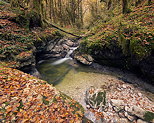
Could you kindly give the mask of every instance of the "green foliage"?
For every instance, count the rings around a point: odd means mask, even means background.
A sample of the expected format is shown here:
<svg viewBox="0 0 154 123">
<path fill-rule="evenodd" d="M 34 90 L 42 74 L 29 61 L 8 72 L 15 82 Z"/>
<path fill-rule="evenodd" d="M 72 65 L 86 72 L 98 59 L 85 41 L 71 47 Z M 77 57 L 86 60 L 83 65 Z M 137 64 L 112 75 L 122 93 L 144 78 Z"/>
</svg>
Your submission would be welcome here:
<svg viewBox="0 0 154 123">
<path fill-rule="evenodd" d="M 126 40 L 123 34 L 119 32 L 118 33 L 119 45 L 121 46 L 124 54 L 127 54 L 128 52 L 128 48 L 126 44 Z"/>
<path fill-rule="evenodd" d="M 22 43 L 26 43 L 27 44 L 28 43 L 30 43 L 28 44 L 33 43 L 34 40 L 32 36 L 26 36 L 18 34 L 14 34 L 6 32 L 7 33 L 0 33 L 0 38 L 4 40 L 11 41 L 14 41 Z M 12 42 L 12 43 L 13 43 L 14 42 Z"/>
<path fill-rule="evenodd" d="M 55 30 L 52 34 L 55 38 L 55 36 L 58 37 L 63 37 L 63 36 L 60 32 L 56 30 L 56 32 Z"/>
<path fill-rule="evenodd" d="M 0 54 L 1 54 L 0 56 L 1 60 L 16 60 L 17 57 L 19 53 L 23 52 L 24 51 L 28 51 L 32 48 L 34 40 L 32 36 L 26 36 L 18 34 L 9 33 L 5 32 L 7 33 L 0 33 L 0 37 L 2 41 L 3 39 L 4 46 L 0 47 Z"/>
<path fill-rule="evenodd" d="M 152 121 L 154 118 L 154 113 L 149 111 L 147 111 L 144 116 L 144 120 L 148 122 Z"/>
<path fill-rule="evenodd" d="M 95 40 L 97 41 L 89 40 L 85 39 L 85 40 L 81 42 L 80 47 L 80 51 L 83 52 L 91 54 L 93 50 L 97 49 L 101 49 L 102 47 L 102 45 L 101 40 Z"/>
</svg>

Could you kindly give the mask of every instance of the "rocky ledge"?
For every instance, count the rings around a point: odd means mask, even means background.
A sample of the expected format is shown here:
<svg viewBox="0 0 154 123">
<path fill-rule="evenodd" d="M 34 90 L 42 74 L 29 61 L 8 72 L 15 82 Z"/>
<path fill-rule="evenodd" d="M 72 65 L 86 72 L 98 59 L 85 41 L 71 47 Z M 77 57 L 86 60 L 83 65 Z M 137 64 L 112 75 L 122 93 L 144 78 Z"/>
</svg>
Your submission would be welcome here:
<svg viewBox="0 0 154 123">
<path fill-rule="evenodd" d="M 78 45 L 78 43 L 76 39 L 70 39 L 66 37 L 57 37 L 59 38 L 54 38 L 48 41 L 49 42 L 42 43 L 36 46 L 37 48 L 37 53 L 36 57 L 38 57 L 38 59 L 42 59 L 57 58 L 61 58 L 65 57 L 68 52 L 69 52 L 72 47 L 77 47 Z"/>
<path fill-rule="evenodd" d="M 115 67 L 127 69 L 144 76 L 145 79 L 146 77 L 149 81 L 149 83 L 154 84 L 153 82 L 154 80 L 154 52 L 153 50 L 149 56 L 144 58 L 141 60 L 134 56 L 125 55 L 122 50 L 122 48 L 118 46 L 118 44 L 114 42 L 110 42 L 110 45 L 104 47 L 98 50 L 98 49 L 92 51 L 91 55 L 94 59 L 97 62 L 102 65 L 112 66 Z"/>
</svg>

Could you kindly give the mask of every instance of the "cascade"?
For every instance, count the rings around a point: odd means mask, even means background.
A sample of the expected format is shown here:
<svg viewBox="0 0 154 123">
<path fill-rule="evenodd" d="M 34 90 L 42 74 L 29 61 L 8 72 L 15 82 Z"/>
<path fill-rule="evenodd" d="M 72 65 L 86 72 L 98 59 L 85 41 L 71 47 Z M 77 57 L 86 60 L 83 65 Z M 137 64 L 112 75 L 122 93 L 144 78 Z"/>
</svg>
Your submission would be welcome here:
<svg viewBox="0 0 154 123">
<path fill-rule="evenodd" d="M 52 65 L 57 65 L 61 64 L 66 61 L 69 60 L 73 59 L 71 58 L 71 54 L 79 47 L 71 47 L 68 52 L 64 58 L 59 59 L 52 63 Z"/>
</svg>

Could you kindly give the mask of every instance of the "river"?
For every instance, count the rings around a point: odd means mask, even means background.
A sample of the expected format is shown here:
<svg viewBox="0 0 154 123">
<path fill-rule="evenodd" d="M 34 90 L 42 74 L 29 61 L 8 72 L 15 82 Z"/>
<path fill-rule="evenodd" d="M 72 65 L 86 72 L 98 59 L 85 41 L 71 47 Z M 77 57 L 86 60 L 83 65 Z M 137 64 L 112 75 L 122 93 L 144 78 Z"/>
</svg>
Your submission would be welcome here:
<svg viewBox="0 0 154 123">
<path fill-rule="evenodd" d="M 53 84 L 57 89 L 71 97 L 80 103 L 84 108 L 86 111 L 85 94 L 86 90 L 90 87 L 93 86 L 97 88 L 99 88 L 102 86 L 112 82 L 112 84 L 116 83 L 116 81 L 121 81 L 125 80 L 125 82 L 127 82 L 132 83 L 134 87 L 140 89 L 141 92 L 152 101 L 154 102 L 154 89 L 151 85 L 147 84 L 142 80 L 132 73 L 127 71 L 121 71 L 120 69 L 109 67 L 101 66 L 97 64 L 92 67 L 82 65 L 75 62 L 74 60 L 70 59 L 62 58 L 64 59 L 57 59 L 59 60 L 54 59 L 50 59 L 39 63 L 37 68 L 41 74 L 43 78 L 44 79 L 48 81 L 48 83 Z M 90 119 L 93 120 L 89 115 L 89 111 L 84 114 Z"/>
</svg>

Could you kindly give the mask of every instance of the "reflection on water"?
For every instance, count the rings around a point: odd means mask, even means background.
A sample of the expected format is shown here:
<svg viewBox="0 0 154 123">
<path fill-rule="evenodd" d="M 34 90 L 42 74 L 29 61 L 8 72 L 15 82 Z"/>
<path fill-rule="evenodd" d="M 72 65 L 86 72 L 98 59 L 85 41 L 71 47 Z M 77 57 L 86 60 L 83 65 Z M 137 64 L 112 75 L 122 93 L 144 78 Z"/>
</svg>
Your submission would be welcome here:
<svg viewBox="0 0 154 123">
<path fill-rule="evenodd" d="M 37 69 L 38 69 L 41 75 L 44 80 L 48 81 L 49 84 L 53 84 L 54 85 L 58 84 L 65 75 L 71 68 L 72 70 L 72 66 L 67 63 L 68 58 L 66 61 L 65 57 L 63 61 L 63 59 L 57 60 L 59 61 L 55 60 L 50 60 L 44 61 L 39 64 L 38 65 Z M 62 63 L 64 64 L 61 64 Z"/>
</svg>

